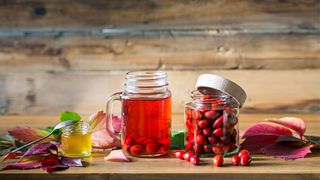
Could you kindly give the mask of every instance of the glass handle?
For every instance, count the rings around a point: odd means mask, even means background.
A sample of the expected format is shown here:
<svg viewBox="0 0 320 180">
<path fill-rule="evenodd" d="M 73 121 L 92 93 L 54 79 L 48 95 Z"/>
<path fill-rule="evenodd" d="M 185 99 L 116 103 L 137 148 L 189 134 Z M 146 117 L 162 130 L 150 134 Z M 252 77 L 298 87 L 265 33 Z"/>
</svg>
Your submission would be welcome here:
<svg viewBox="0 0 320 180">
<path fill-rule="evenodd" d="M 116 132 L 113 127 L 113 105 L 114 101 L 121 101 L 121 96 L 122 92 L 119 92 L 115 93 L 108 98 L 106 105 L 106 129 L 113 138 L 120 140 L 121 131 L 120 129 L 120 132 Z M 121 128 L 122 130 L 122 120 L 120 117 L 121 120 L 120 125 L 121 123 Z"/>
</svg>

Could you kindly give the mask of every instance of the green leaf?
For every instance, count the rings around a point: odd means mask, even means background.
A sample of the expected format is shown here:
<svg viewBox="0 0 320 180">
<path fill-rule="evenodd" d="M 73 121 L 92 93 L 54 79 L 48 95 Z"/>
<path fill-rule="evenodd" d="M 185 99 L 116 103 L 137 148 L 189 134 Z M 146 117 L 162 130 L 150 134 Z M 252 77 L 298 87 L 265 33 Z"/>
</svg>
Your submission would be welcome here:
<svg viewBox="0 0 320 180">
<path fill-rule="evenodd" d="M 172 131 L 171 138 L 172 136 L 171 143 L 171 149 L 184 149 L 184 131 L 174 131 L 173 133 Z"/>
<path fill-rule="evenodd" d="M 64 112 L 60 112 L 60 120 L 61 122 L 69 120 L 81 120 L 81 118 L 79 114 L 75 112 L 63 111 Z"/>
<path fill-rule="evenodd" d="M 320 145 L 320 137 L 318 136 L 304 136 L 307 140 L 313 144 Z"/>
</svg>

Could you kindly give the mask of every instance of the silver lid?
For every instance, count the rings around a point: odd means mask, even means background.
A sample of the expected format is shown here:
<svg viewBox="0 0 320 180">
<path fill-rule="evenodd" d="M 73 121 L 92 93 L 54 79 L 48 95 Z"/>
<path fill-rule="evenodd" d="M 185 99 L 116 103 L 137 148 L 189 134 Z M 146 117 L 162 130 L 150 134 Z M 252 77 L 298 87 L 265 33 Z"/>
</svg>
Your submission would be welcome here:
<svg viewBox="0 0 320 180">
<path fill-rule="evenodd" d="M 235 99 L 239 104 L 240 108 L 243 105 L 247 97 L 247 96 L 244 90 L 237 84 L 230 80 L 220 76 L 212 74 L 203 74 L 198 77 L 196 84 L 196 89 L 197 89 L 203 94 L 217 94 L 228 95 Z"/>
</svg>

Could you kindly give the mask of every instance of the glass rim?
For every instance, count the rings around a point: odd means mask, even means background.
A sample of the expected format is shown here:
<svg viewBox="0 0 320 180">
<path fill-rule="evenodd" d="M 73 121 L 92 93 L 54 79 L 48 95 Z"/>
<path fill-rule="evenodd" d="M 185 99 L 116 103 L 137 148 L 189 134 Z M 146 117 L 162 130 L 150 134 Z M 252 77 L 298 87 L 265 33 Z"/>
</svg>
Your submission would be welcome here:
<svg viewBox="0 0 320 180">
<path fill-rule="evenodd" d="M 125 79 L 136 80 L 155 80 L 160 79 L 167 78 L 167 72 L 159 70 L 139 70 L 135 71 L 130 71 L 126 73 Z"/>
</svg>

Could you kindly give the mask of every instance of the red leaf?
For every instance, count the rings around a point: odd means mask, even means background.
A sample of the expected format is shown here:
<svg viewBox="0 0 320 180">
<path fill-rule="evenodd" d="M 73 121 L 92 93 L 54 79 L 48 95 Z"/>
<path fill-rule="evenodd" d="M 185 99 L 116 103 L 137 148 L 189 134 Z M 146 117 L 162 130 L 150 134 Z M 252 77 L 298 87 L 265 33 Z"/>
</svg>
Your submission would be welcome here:
<svg viewBox="0 0 320 180">
<path fill-rule="evenodd" d="M 130 161 L 125 155 L 122 150 L 114 150 L 110 152 L 110 154 L 103 158 L 107 161 L 118 162 L 130 162 Z"/>
<path fill-rule="evenodd" d="M 13 164 L 9 164 L 7 165 L 3 168 L 1 170 L 17 169 L 31 169 L 38 168 L 42 165 L 41 164 L 40 162 L 27 161 L 29 162 L 17 162 Z"/>
<path fill-rule="evenodd" d="M 25 152 L 23 156 L 39 155 L 44 154 L 51 153 L 52 150 L 56 152 L 58 152 L 57 146 L 55 144 L 51 143 L 46 143 L 48 144 L 36 144 L 34 145 Z"/>
<path fill-rule="evenodd" d="M 310 146 L 303 146 L 301 147 L 284 145 L 280 144 L 272 144 L 274 145 L 270 145 L 264 148 L 263 150 L 266 154 L 266 155 L 275 157 L 280 158 L 287 159 L 285 160 L 301 158 L 305 157 L 308 153 L 311 153 L 310 148 Z"/>
<path fill-rule="evenodd" d="M 253 136 L 263 135 L 267 135 L 284 136 L 292 136 L 292 133 L 288 128 L 271 124 L 255 124 L 246 129 L 245 131 L 241 133 L 242 138 L 245 138 Z"/>
<path fill-rule="evenodd" d="M 12 159 L 22 154 L 18 153 L 10 153 L 12 152 L 9 153 L 2 158 L 2 162 L 7 160 Z"/>
<path fill-rule="evenodd" d="M 31 128 L 27 127 L 15 127 L 17 128 L 13 128 L 9 130 L 8 131 L 9 135 L 10 135 L 15 139 L 23 142 L 24 143 L 28 143 L 32 141 L 36 140 L 45 136 L 49 134 L 47 131 L 36 129 Z M 50 137 L 38 143 L 48 142 L 54 140 L 54 139 L 51 135 Z"/>
<path fill-rule="evenodd" d="M 83 167 L 83 165 L 81 161 L 81 158 L 74 158 L 62 157 L 61 160 L 62 164 L 66 165 L 70 167 Z"/>
<path fill-rule="evenodd" d="M 63 170 L 69 168 L 69 166 L 62 163 L 61 160 L 60 160 L 58 155 L 52 154 L 50 154 L 46 156 L 42 159 L 41 164 L 41 169 L 47 172 L 52 172 L 60 170 Z"/>
<path fill-rule="evenodd" d="M 262 153 L 262 149 L 267 146 L 275 143 L 279 137 L 280 136 L 270 135 L 260 135 L 256 136 L 251 136 L 246 138 L 240 145 L 241 149 L 245 149 L 249 151 L 253 154 L 256 153 Z"/>
<path fill-rule="evenodd" d="M 304 121 L 302 119 L 294 117 L 283 117 L 285 118 L 277 119 L 266 119 L 267 121 L 279 124 L 289 128 L 293 130 L 298 133 L 301 139 L 306 130 L 306 125 Z"/>
</svg>

